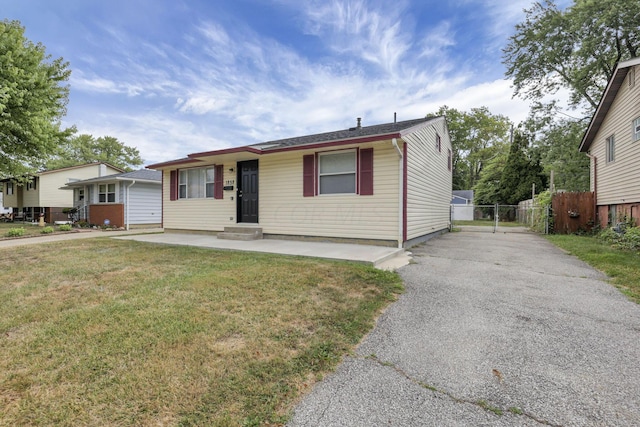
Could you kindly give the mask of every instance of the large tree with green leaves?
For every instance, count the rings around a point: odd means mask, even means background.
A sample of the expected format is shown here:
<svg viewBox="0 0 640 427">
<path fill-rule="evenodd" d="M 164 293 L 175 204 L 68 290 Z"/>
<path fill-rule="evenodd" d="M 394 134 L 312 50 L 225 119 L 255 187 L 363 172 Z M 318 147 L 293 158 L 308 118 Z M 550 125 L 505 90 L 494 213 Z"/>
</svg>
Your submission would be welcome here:
<svg viewBox="0 0 640 427">
<path fill-rule="evenodd" d="M 500 177 L 498 202 L 502 204 L 513 205 L 532 197 L 533 189 L 537 193 L 544 190 L 546 182 L 543 176 L 543 172 L 538 153 L 534 150 L 530 149 L 527 138 L 520 131 L 516 131 L 510 147 L 509 153 Z"/>
<path fill-rule="evenodd" d="M 39 43 L 35 44 L 24 37 L 24 29 L 18 21 L 2 20 L 0 24 L 0 176 L 22 176 L 35 171 L 43 166 L 47 158 L 74 130 L 61 128 L 61 120 L 66 113 L 69 89 L 66 83 L 70 75 L 68 65 L 62 58 L 52 59 L 45 51 L 45 47 Z"/>
<path fill-rule="evenodd" d="M 457 110 L 443 105 L 435 115 L 444 115 L 446 118 L 452 145 L 453 159 L 453 190 L 460 190 L 472 189 L 480 179 L 483 170 L 489 160 L 506 147 L 508 143 L 511 123 L 507 117 L 500 115 L 495 115 L 490 112 L 487 107 L 472 108 L 469 112 Z"/>
<path fill-rule="evenodd" d="M 143 161 L 137 148 L 128 146 L 121 142 L 115 137 L 107 136 L 95 138 L 91 135 L 87 134 L 81 134 L 68 139 L 62 144 L 58 153 L 47 162 L 47 169 L 55 169 L 93 162 L 106 162 L 112 165 L 128 171 L 132 170 L 136 167 L 142 165 Z"/>
<path fill-rule="evenodd" d="M 517 25 L 515 33 L 504 50 L 504 63 L 507 67 L 506 76 L 513 79 L 515 94 L 538 101 L 562 88 L 569 90 L 571 107 L 583 107 L 585 116 L 590 116 L 595 109 L 617 62 L 637 56 L 640 52 L 640 2 L 625 0 L 574 0 L 573 5 L 564 10 L 559 9 L 553 0 L 545 0 L 536 3 L 526 11 L 526 20 Z"/>
</svg>

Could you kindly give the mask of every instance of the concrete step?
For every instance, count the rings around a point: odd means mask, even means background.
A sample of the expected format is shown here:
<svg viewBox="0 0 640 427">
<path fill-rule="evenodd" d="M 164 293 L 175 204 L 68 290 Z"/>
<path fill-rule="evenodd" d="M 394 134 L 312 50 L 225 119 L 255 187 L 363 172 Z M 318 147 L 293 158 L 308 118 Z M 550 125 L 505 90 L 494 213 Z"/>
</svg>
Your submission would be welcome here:
<svg viewBox="0 0 640 427">
<path fill-rule="evenodd" d="M 220 239 L 233 240 L 243 240 L 245 241 L 262 239 L 263 237 L 262 228 L 258 227 L 244 226 L 231 226 L 224 228 L 224 232 L 218 233 L 217 237 Z"/>
</svg>

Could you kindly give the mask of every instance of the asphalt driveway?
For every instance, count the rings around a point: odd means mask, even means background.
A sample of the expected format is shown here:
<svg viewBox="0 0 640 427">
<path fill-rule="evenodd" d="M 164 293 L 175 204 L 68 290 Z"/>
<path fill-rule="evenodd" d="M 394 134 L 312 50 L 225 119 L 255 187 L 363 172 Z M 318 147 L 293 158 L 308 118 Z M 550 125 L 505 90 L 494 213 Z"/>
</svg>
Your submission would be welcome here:
<svg viewBox="0 0 640 427">
<path fill-rule="evenodd" d="M 405 282 L 407 292 L 382 315 L 375 329 L 333 374 L 320 383 L 298 406 L 288 426 L 640 426 L 640 306 L 629 301 L 605 281 L 603 275 L 534 234 L 471 233 L 461 232 L 447 234 L 414 249 L 414 263 L 399 270 Z"/>
</svg>

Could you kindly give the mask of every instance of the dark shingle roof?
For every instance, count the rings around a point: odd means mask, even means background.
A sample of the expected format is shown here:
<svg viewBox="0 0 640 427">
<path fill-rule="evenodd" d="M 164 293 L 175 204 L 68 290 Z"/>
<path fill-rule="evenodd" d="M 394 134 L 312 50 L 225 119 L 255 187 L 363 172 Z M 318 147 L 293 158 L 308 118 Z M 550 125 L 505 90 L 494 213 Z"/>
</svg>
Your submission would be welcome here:
<svg viewBox="0 0 640 427">
<path fill-rule="evenodd" d="M 323 133 L 290 138 L 272 141 L 251 145 L 251 147 L 261 148 L 265 150 L 274 148 L 278 148 L 317 143 L 378 135 L 398 132 L 428 121 L 433 118 L 422 118 L 412 120 L 368 126 L 358 127 Z"/>
<path fill-rule="evenodd" d="M 80 184 L 97 182 L 119 180 L 133 180 L 156 181 L 161 184 L 162 178 L 162 172 L 148 169 L 143 169 L 134 171 L 91 178 L 84 180 L 71 182 L 66 185 Z"/>
</svg>

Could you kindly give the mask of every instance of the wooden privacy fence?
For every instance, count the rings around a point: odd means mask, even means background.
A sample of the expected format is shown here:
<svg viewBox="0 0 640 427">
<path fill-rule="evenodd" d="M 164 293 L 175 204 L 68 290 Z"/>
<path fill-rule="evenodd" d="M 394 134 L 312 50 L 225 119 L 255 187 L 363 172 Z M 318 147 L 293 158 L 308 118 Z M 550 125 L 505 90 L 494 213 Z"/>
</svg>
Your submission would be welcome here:
<svg viewBox="0 0 640 427">
<path fill-rule="evenodd" d="M 559 193 L 554 195 L 552 201 L 553 217 L 554 219 L 553 230 L 555 234 L 570 234 L 582 231 L 589 231 L 593 228 L 595 221 L 594 192 L 572 192 L 570 193 Z"/>
</svg>

